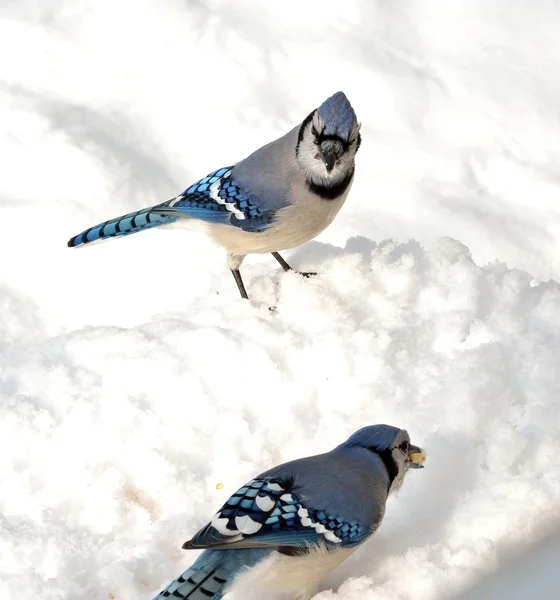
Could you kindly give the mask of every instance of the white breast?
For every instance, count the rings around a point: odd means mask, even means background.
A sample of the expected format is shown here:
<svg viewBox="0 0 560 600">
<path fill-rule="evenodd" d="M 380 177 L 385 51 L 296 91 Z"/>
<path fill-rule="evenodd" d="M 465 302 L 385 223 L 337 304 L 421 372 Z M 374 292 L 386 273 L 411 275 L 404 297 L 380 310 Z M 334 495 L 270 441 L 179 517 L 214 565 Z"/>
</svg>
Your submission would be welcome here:
<svg viewBox="0 0 560 600">
<path fill-rule="evenodd" d="M 334 200 L 325 200 L 318 197 L 306 188 L 306 184 L 301 184 L 302 192 L 298 194 L 297 202 L 278 211 L 278 220 L 270 229 L 262 233 L 249 233 L 231 225 L 209 224 L 208 230 L 213 239 L 233 254 L 242 255 L 253 253 L 265 253 L 294 248 L 314 238 L 330 224 L 338 213 L 344 202 L 351 186 L 350 185 L 342 196 Z"/>
</svg>

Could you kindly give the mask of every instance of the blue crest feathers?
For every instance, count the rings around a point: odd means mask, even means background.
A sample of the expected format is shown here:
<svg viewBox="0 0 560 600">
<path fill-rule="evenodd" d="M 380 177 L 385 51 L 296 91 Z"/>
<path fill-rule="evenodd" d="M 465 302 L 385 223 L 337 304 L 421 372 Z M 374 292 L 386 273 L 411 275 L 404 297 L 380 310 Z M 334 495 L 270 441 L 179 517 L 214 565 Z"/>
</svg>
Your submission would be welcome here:
<svg viewBox="0 0 560 600">
<path fill-rule="evenodd" d="M 402 430 L 388 425 L 379 424 L 377 425 L 363 427 L 354 433 L 343 443 L 337 449 L 353 447 L 375 448 L 381 452 L 391 447 L 396 437 Z"/>
<path fill-rule="evenodd" d="M 350 132 L 357 123 L 357 117 L 349 101 L 342 91 L 336 93 L 323 102 L 318 109 L 319 115 L 323 120 L 325 124 L 323 135 L 330 135 L 337 136 L 345 140 L 349 140 Z"/>
</svg>

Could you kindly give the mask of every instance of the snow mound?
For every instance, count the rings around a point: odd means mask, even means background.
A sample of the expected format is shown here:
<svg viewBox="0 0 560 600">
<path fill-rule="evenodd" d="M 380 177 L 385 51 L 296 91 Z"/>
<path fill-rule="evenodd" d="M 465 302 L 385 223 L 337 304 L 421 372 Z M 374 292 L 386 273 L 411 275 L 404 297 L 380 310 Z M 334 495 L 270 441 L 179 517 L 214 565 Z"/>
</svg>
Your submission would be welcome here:
<svg viewBox="0 0 560 600">
<path fill-rule="evenodd" d="M 498 564 L 507 553 L 536 539 L 560 519 L 560 473 L 556 467 L 560 446 L 557 367 L 560 362 L 560 287 L 554 283 L 534 284 L 530 275 L 497 263 L 477 266 L 464 245 L 445 237 L 427 250 L 417 243 L 373 242 L 358 236 L 341 248 L 313 242 L 290 258 L 297 265 L 315 266 L 321 274 L 310 280 L 255 265 L 247 269 L 254 299 L 251 304 L 221 293 L 194 300 L 187 312 L 161 315 L 135 327 L 95 326 L 33 343 L 11 339 L 1 347 L 0 526 L 0 595 L 4 598 L 42 597 L 75 600 L 148 598 L 195 559 L 179 547 L 214 512 L 231 492 L 254 474 L 283 461 L 328 450 L 362 425 L 385 422 L 409 429 L 413 441 L 428 450 L 427 468 L 410 474 L 399 496 L 390 500 L 386 518 L 377 535 L 326 580 L 317 599 L 423 600 L 458 590 Z"/>
</svg>

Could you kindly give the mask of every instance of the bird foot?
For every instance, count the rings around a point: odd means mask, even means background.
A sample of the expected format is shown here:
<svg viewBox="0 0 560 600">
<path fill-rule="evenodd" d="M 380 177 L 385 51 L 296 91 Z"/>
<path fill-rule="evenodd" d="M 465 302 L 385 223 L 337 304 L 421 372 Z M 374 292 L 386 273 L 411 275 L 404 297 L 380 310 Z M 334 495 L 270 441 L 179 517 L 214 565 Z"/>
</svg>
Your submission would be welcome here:
<svg viewBox="0 0 560 600">
<path fill-rule="evenodd" d="M 282 267 L 285 272 L 294 272 L 294 269 L 284 260 L 278 252 L 271 252 L 272 255 L 278 262 Z M 318 274 L 315 272 L 303 272 L 295 271 L 300 275 L 306 278 L 309 278 Z"/>
</svg>

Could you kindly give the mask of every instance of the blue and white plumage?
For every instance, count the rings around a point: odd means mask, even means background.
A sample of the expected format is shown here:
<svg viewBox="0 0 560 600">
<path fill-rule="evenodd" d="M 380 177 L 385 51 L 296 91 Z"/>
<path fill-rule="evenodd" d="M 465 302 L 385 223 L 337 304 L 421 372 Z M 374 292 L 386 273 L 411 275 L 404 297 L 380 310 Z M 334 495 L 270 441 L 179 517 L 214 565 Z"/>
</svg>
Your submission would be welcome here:
<svg viewBox="0 0 560 600">
<path fill-rule="evenodd" d="M 331 223 L 343 204 L 351 186 L 354 174 L 354 158 L 360 144 L 359 125 L 353 109 L 345 95 L 339 91 L 326 100 L 299 125 L 282 137 L 266 145 L 235 165 L 217 170 L 192 185 L 176 197 L 166 202 L 100 223 L 71 238 L 67 246 L 77 247 L 94 241 L 123 236 L 186 219 L 194 219 L 204 222 L 210 235 L 228 251 L 228 265 L 232 271 L 242 297 L 248 298 L 238 267 L 249 253 L 272 253 L 285 270 L 291 269 L 278 253 L 279 250 L 293 248 L 315 237 Z"/>
<path fill-rule="evenodd" d="M 290 594 L 299 600 L 308 599 L 319 581 L 376 531 L 382 520 L 388 495 L 400 487 L 409 467 L 421 467 L 425 458 L 421 449 L 411 445 L 407 431 L 386 425 L 374 425 L 359 430 L 345 442 L 330 452 L 289 462 L 264 472 L 235 492 L 214 516 L 211 521 L 184 544 L 183 548 L 204 550 L 192 566 L 160 593 L 155 600 L 167 598 L 198 600 L 208 599 L 219 600 L 232 584 L 249 585 L 282 594 Z"/>
</svg>

